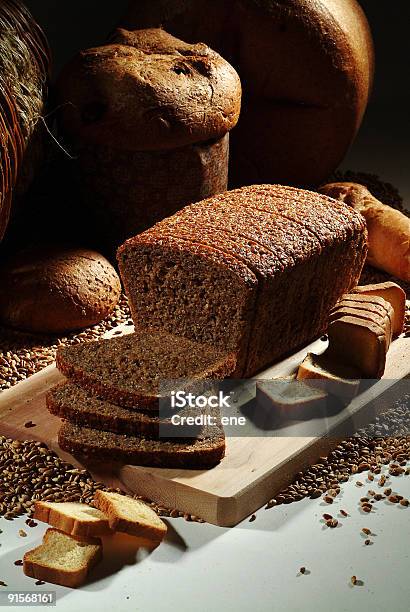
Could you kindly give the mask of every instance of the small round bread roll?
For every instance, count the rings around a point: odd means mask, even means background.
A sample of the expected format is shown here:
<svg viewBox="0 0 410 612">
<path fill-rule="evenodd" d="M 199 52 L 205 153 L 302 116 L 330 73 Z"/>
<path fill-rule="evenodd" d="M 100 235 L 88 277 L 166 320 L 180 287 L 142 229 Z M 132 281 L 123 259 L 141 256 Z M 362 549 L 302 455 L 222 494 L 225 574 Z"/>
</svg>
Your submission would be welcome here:
<svg viewBox="0 0 410 612">
<path fill-rule="evenodd" d="M 21 330 L 36 333 L 62 333 L 96 324 L 110 315 L 119 301 L 121 293 L 121 285 L 119 277 L 110 262 L 97 252 L 83 248 L 47 245 L 39 247 L 30 247 L 11 256 L 0 268 L 0 324 Z"/>
</svg>

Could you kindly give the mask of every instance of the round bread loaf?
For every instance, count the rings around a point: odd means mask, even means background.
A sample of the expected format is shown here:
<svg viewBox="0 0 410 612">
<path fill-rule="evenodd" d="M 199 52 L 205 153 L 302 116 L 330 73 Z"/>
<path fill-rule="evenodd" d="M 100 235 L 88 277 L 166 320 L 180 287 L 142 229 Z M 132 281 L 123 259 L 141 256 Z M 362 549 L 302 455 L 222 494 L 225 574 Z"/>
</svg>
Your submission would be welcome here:
<svg viewBox="0 0 410 612">
<path fill-rule="evenodd" d="M 121 292 L 121 282 L 115 270 L 108 260 L 98 253 L 87 249 L 49 245 L 28 248 L 12 256 L 5 262 L 0 270 L 0 320 L 3 325 L 35 333 L 60 333 L 82 328 L 98 323 L 109 315 L 118 303 Z"/>
<path fill-rule="evenodd" d="M 203 41 L 221 54 L 236 68 L 241 78 L 243 90 L 241 117 L 231 139 L 230 175 L 232 184 L 275 183 L 305 185 L 316 185 L 324 181 L 335 169 L 345 154 L 359 127 L 367 104 L 372 82 L 374 60 L 372 39 L 366 18 L 356 0 L 203 0 L 132 0 L 127 16 L 122 20 L 126 27 L 135 28 L 163 27 L 167 31 L 191 43 Z"/>
<path fill-rule="evenodd" d="M 83 51 L 63 70 L 58 83 L 61 128 L 76 150 L 85 205 L 91 211 L 97 231 L 109 249 L 115 249 L 127 238 L 140 232 L 188 204 L 217 194 L 227 189 L 228 175 L 229 130 L 236 125 L 240 111 L 241 87 L 238 75 L 226 61 L 204 44 L 188 45 L 158 28 L 139 31 L 117 30 L 105 46 Z"/>
<path fill-rule="evenodd" d="M 112 35 L 109 44 L 80 52 L 63 70 L 58 82 L 62 129 L 77 142 L 135 151 L 172 149 L 195 143 L 221 138 L 236 125 L 240 111 L 241 89 L 239 77 L 230 64 L 204 44 L 189 45 L 158 28 L 132 32 L 120 28 Z"/>
</svg>

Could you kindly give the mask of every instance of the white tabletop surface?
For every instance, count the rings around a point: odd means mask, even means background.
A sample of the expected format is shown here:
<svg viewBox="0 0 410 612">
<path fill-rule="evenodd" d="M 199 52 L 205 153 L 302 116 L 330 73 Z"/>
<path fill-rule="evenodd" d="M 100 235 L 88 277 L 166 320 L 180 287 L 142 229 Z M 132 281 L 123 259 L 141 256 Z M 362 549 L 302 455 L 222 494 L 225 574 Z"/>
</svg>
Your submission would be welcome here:
<svg viewBox="0 0 410 612">
<path fill-rule="evenodd" d="M 161 612 L 175 610 L 179 612 L 219 610 L 234 611 L 296 610 L 335 611 L 408 611 L 410 599 L 410 509 L 383 501 L 377 502 L 375 511 L 365 515 L 359 508 L 358 501 L 369 488 L 381 490 L 363 474 L 354 477 L 342 487 L 341 494 L 330 507 L 321 500 L 308 500 L 267 510 L 261 508 L 253 522 L 245 521 L 237 527 L 228 529 L 176 519 L 168 519 L 169 532 L 165 541 L 154 551 L 136 550 L 130 536 L 116 536 L 104 539 L 105 559 L 93 572 L 89 583 L 80 589 L 72 590 L 51 585 L 35 586 L 35 581 L 23 575 L 22 568 L 14 565 L 14 561 L 21 559 L 25 551 L 40 543 L 45 527 L 42 523 L 31 529 L 25 525 L 24 518 L 13 521 L 0 520 L 0 579 L 7 583 L 3 590 L 57 590 L 57 611 L 105 610 Z M 390 486 L 397 493 L 410 498 L 410 476 L 392 477 Z M 326 528 L 322 517 L 325 511 L 340 519 L 337 529 Z M 360 532 L 364 526 L 372 530 L 371 545 L 365 546 L 366 536 Z M 352 575 L 363 581 L 363 585 L 353 587 L 350 582 Z M 21 527 L 29 534 L 25 539 L 18 534 Z M 339 509 L 345 509 L 350 516 L 342 519 Z M 301 576 L 299 570 L 303 565 L 308 571 Z M 359 480 L 365 483 L 364 488 L 354 485 Z"/>
</svg>

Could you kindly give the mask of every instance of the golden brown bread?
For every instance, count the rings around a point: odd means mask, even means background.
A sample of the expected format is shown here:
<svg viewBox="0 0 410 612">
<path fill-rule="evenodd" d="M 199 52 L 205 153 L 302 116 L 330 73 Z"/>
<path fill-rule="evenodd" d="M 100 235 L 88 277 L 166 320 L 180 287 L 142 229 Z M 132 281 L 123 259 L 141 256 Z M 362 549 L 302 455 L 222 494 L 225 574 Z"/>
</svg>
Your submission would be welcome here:
<svg viewBox="0 0 410 612">
<path fill-rule="evenodd" d="M 355 0 L 223 0 L 133 0 L 122 22 L 128 28 L 162 27 L 172 34 L 192 43 L 203 41 L 220 53 L 238 70 L 243 86 L 243 101 L 241 117 L 231 139 L 231 174 L 235 185 L 276 182 L 301 185 L 318 184 L 327 178 L 337 166 L 355 135 L 366 107 L 372 82 L 374 59 L 372 39 L 366 17 Z"/>
<path fill-rule="evenodd" d="M 105 146 L 123 150 L 166 150 L 222 137 L 235 126 L 240 112 L 241 88 L 239 77 L 230 64 L 204 44 L 189 45 L 159 29 L 150 29 L 134 32 L 118 29 L 106 45 L 82 51 L 63 69 L 58 81 L 58 95 L 61 106 L 61 125 L 70 138 L 82 143 Z"/>
<path fill-rule="evenodd" d="M 89 572 L 102 558 L 102 544 L 100 538 L 82 538 L 66 534 L 56 529 L 51 528 L 46 531 L 41 545 L 25 553 L 23 561 L 23 570 L 25 575 L 39 580 L 72 588 L 81 586 L 86 580 Z"/>
<path fill-rule="evenodd" d="M 108 535 L 112 533 L 109 524 L 108 516 L 104 515 L 101 511 L 86 504 L 77 502 L 56 502 L 36 501 L 33 518 L 46 523 L 69 535 L 88 538 L 103 535 Z"/>
<path fill-rule="evenodd" d="M 54 245 L 45 245 L 40 247 L 28 248 L 16 253 L 6 260 L 0 270 L 0 319 L 3 324 L 15 328 L 36 333 L 58 333 L 90 326 L 102 320 L 111 314 L 118 302 L 121 294 L 121 283 L 117 273 L 107 259 L 97 252 L 87 249 Z"/>
<path fill-rule="evenodd" d="M 150 29 L 132 32 L 121 29 L 114 32 L 108 44 L 80 52 L 64 69 L 58 81 L 58 90 L 60 125 L 78 158 L 78 172 L 85 208 L 89 210 L 99 234 L 112 252 L 127 238 L 140 232 L 189 203 L 226 191 L 228 183 L 229 130 L 236 124 L 240 112 L 241 87 L 238 75 L 230 64 L 204 44 L 191 45 L 175 38 L 160 29 Z"/>
<path fill-rule="evenodd" d="M 405 281 L 410 281 L 410 218 L 376 199 L 363 185 L 347 182 L 326 184 L 320 188 L 320 192 L 348 204 L 363 215 L 366 220 L 369 236 L 369 249 L 367 259 L 368 263 L 389 273 Z"/>
</svg>

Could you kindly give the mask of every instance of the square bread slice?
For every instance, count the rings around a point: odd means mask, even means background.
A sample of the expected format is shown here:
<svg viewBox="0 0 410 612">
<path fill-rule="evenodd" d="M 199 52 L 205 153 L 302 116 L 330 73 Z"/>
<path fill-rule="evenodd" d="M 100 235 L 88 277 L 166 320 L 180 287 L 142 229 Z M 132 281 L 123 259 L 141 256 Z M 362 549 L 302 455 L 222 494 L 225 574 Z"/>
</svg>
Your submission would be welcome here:
<svg viewBox="0 0 410 612">
<path fill-rule="evenodd" d="M 378 297 L 382 298 L 391 304 L 394 311 L 393 336 L 399 335 L 403 332 L 405 316 L 406 300 L 406 295 L 404 291 L 400 286 L 393 282 L 385 282 L 383 283 L 371 284 L 367 285 L 357 286 L 353 291 L 354 294 L 363 296 Z"/>
<path fill-rule="evenodd" d="M 46 523 L 70 535 L 87 537 L 112 534 L 109 524 L 108 517 L 101 511 L 86 504 L 75 502 L 67 502 L 57 503 L 36 501 L 33 518 Z"/>
<path fill-rule="evenodd" d="M 163 539 L 167 531 L 167 526 L 149 506 L 140 500 L 134 499 L 130 497 L 113 492 L 109 492 L 98 490 L 95 494 L 93 501 L 94 505 L 108 516 L 110 526 L 112 530 L 126 533 L 159 542 Z"/>
<path fill-rule="evenodd" d="M 256 383 L 256 399 L 258 406 L 262 407 L 267 415 L 271 414 L 275 418 L 286 420 L 295 420 L 311 418 L 317 416 L 322 416 L 326 408 L 328 395 L 325 391 L 312 387 L 293 377 L 260 381 Z"/>
<path fill-rule="evenodd" d="M 376 379 L 381 378 L 384 373 L 385 368 L 388 345 L 386 334 L 379 326 L 366 320 L 351 316 L 345 316 L 330 323 L 328 330 L 329 342 L 329 354 L 337 356 L 343 362 L 356 367 L 362 372 L 363 377 L 371 379 Z"/>
<path fill-rule="evenodd" d="M 102 544 L 98 538 L 81 538 L 69 535 L 55 529 L 51 528 L 46 531 L 41 545 L 25 554 L 23 560 L 23 570 L 25 575 L 46 582 L 73 588 L 80 586 L 84 583 L 90 570 L 102 559 Z"/>
<path fill-rule="evenodd" d="M 309 353 L 299 367 L 297 375 L 297 380 L 303 380 L 308 384 L 314 385 L 319 380 L 319 388 L 341 399 L 348 401 L 352 400 L 357 393 L 360 384 L 361 372 L 354 368 L 343 364 L 331 358 L 327 351 L 321 355 L 317 355 Z"/>
</svg>

